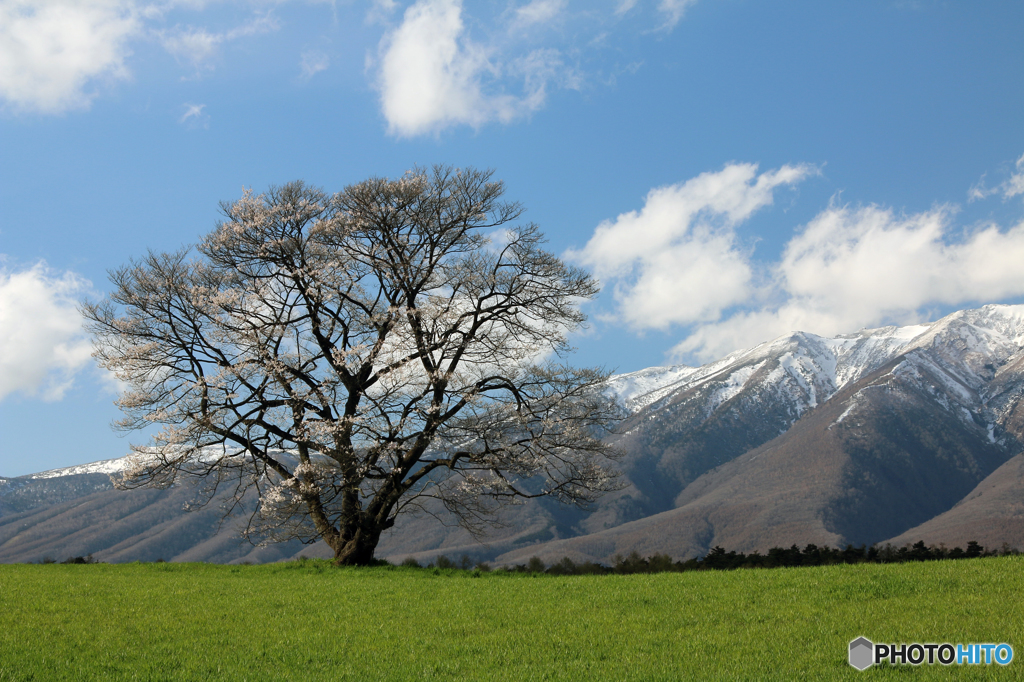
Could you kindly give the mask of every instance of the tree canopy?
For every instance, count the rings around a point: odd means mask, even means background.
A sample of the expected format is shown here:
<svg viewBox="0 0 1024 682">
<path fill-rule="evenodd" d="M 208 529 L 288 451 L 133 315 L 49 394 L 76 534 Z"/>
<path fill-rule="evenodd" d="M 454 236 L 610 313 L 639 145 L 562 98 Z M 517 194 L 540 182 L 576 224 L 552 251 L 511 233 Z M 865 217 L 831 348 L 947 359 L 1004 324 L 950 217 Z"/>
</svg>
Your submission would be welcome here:
<svg viewBox="0 0 1024 682">
<path fill-rule="evenodd" d="M 111 273 L 113 290 L 104 301 L 83 304 L 99 362 L 123 381 L 121 429 L 163 426 L 150 444 L 135 447 L 134 463 L 119 482 L 121 486 L 170 485 L 182 476 L 203 477 L 213 488 L 231 484 L 235 501 L 253 489 L 260 499 L 249 530 L 276 539 L 325 540 L 341 564 L 369 563 L 382 532 L 393 526 L 399 514 L 435 499 L 470 530 L 481 531 L 504 504 L 542 495 L 581 507 L 617 484 L 608 460 L 616 454 L 601 438 L 617 419 L 617 408 L 601 391 L 606 372 L 566 366 L 567 335 L 586 322 L 579 305 L 597 293 L 599 284 L 588 274 L 544 250 L 542 234 L 534 224 L 517 224 L 524 208 L 501 199 L 505 188 L 486 171 L 437 168 L 411 171 L 398 179 L 372 178 L 332 195 L 298 181 L 222 205 L 224 219 L 196 245 L 171 253 L 151 253 Z"/>
</svg>

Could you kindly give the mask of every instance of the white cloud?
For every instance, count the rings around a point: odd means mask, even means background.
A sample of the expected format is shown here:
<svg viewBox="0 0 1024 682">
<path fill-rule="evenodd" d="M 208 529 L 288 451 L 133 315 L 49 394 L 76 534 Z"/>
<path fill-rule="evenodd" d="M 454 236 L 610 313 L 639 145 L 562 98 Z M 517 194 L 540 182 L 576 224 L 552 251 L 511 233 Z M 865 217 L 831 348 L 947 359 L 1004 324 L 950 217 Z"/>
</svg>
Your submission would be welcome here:
<svg viewBox="0 0 1024 682">
<path fill-rule="evenodd" d="M 365 19 L 367 24 L 386 24 L 398 6 L 397 0 L 371 0 L 369 9 L 367 11 Z"/>
<path fill-rule="evenodd" d="M 623 15 L 627 13 L 636 6 L 638 0 L 620 0 L 616 8 L 615 13 L 617 15 Z"/>
<path fill-rule="evenodd" d="M 521 29 L 550 22 L 562 12 L 567 4 L 567 0 L 531 0 L 533 1 L 514 9 L 513 28 Z"/>
<path fill-rule="evenodd" d="M 968 193 L 969 201 L 981 200 L 997 194 L 1002 194 L 1005 200 L 1024 194 L 1024 154 L 1015 163 L 1016 172 L 1011 173 L 1007 180 L 992 188 L 986 188 L 985 183 L 986 174 L 982 175 L 978 182 L 969 189 Z"/>
<path fill-rule="evenodd" d="M 947 269 L 958 259 L 942 241 L 952 211 L 945 209 L 901 217 L 888 210 L 872 206 L 864 208 L 832 207 L 820 213 L 789 241 L 779 261 L 769 264 L 771 277 L 758 295 L 771 302 L 757 309 L 736 311 L 724 319 L 698 328 L 672 350 L 678 358 L 690 354 L 707 360 L 796 330 L 826 335 L 849 332 L 890 321 L 903 323 L 919 320 L 919 308 L 928 304 L 956 302 L 958 290 L 964 301 L 977 299 L 961 286 L 968 283 Z"/>
<path fill-rule="evenodd" d="M 216 54 L 219 45 L 224 39 L 223 34 L 210 33 L 204 28 L 187 27 L 183 28 L 177 27 L 172 31 L 161 34 L 161 43 L 166 50 L 177 59 L 189 62 L 196 66 L 204 64 Z"/>
<path fill-rule="evenodd" d="M 195 105 L 186 103 L 184 106 L 186 107 L 186 111 L 179 120 L 181 124 L 193 118 L 198 118 L 202 116 L 202 112 L 206 105 L 204 104 Z"/>
<path fill-rule="evenodd" d="M 1012 174 L 1002 185 L 1002 190 L 1005 198 L 1011 198 L 1018 195 L 1024 194 L 1024 154 L 1016 162 L 1015 166 L 1017 172 Z"/>
<path fill-rule="evenodd" d="M 602 223 L 582 251 L 569 251 L 568 257 L 592 268 L 601 280 L 612 283 L 619 317 L 635 329 L 658 328 L 717 320 L 725 309 L 749 299 L 753 294 L 750 255 L 737 244 L 735 228 L 760 209 L 772 204 L 776 187 L 795 184 L 818 170 L 808 165 L 788 166 L 758 174 L 756 164 L 730 164 L 720 171 L 704 173 L 686 182 L 649 191 L 643 209 L 619 215 L 615 220 Z"/>
<path fill-rule="evenodd" d="M 72 383 L 75 373 L 90 362 L 91 347 L 82 329 L 82 319 L 77 309 L 77 300 L 89 287 L 88 283 L 72 273 L 55 274 L 41 263 L 31 268 L 14 272 L 0 268 L 0 400 L 15 392 L 50 400 L 59 400 Z"/>
<path fill-rule="evenodd" d="M 186 125 L 189 129 L 208 128 L 210 119 L 209 115 L 204 113 L 205 104 L 196 104 L 186 103 L 182 105 L 185 110 L 183 114 L 179 119 L 179 123 Z"/>
<path fill-rule="evenodd" d="M 243 24 L 228 31 L 218 32 L 211 32 L 201 27 L 176 27 L 172 30 L 159 32 L 160 42 L 169 53 L 179 60 L 188 62 L 198 69 L 208 66 L 209 61 L 216 55 L 221 45 L 244 37 L 248 37 L 273 31 L 279 28 L 276 21 L 269 13 L 254 17 Z"/>
<path fill-rule="evenodd" d="M 377 87 L 381 93 L 381 105 L 391 133 L 402 137 L 433 133 L 454 125 L 480 126 L 491 121 L 508 122 L 538 109 L 544 102 L 547 84 L 562 65 L 555 50 L 539 50 L 511 62 L 505 72 L 523 78 L 526 92 L 520 97 L 504 93 L 501 86 L 502 66 L 492 59 L 492 51 L 470 40 L 465 34 L 460 0 L 420 0 L 406 10 L 402 24 L 383 38 L 380 46 L 381 56 Z M 490 85 L 495 92 L 485 92 L 485 84 Z"/>
<path fill-rule="evenodd" d="M 205 67 L 224 43 L 277 29 L 277 25 L 271 14 L 261 14 L 234 29 L 215 33 L 201 27 L 181 27 L 154 31 L 150 24 L 161 20 L 166 12 L 177 7 L 203 9 L 204 3 L 172 0 L 157 4 L 136 0 L 0 0 L 0 99 L 16 110 L 56 113 L 88 107 L 97 94 L 98 87 L 105 82 L 129 77 L 126 60 L 131 54 L 129 43 L 148 34 L 155 37 L 174 56 L 199 68 Z"/>
<path fill-rule="evenodd" d="M 953 210 L 946 208 L 904 216 L 876 206 L 857 208 L 831 207 L 817 215 L 788 244 L 780 260 L 771 265 L 773 279 L 760 296 L 778 303 L 737 313 L 697 329 L 672 351 L 678 358 L 690 354 L 705 360 L 794 330 L 829 335 L 892 323 L 905 324 L 926 319 L 928 307 L 993 302 L 1024 295 L 1024 222 L 1006 231 L 992 224 L 957 242 L 952 227 Z"/>
<path fill-rule="evenodd" d="M 609 286 L 615 305 L 614 318 L 637 330 L 679 328 L 687 335 L 670 353 L 678 360 L 707 361 L 795 330 L 830 335 L 887 324 L 905 324 L 927 319 L 936 307 L 995 302 L 1024 295 L 1024 222 L 1006 230 L 992 223 L 965 235 L 954 227 L 955 208 L 947 207 L 906 215 L 878 206 L 857 207 L 830 205 L 795 233 L 778 258 L 768 262 L 756 260 L 752 249 L 737 242 L 735 228 L 771 202 L 776 188 L 794 184 L 817 171 L 813 166 L 789 166 L 759 174 L 753 164 L 732 164 L 715 173 L 705 173 L 686 182 L 650 191 L 642 208 L 600 224 L 584 249 L 566 255 L 591 268 Z M 1008 180 L 1000 191 L 1010 197 L 1015 188 Z"/>
<path fill-rule="evenodd" d="M 999 192 L 999 188 L 987 188 L 985 185 L 986 174 L 983 174 L 977 183 L 969 188 L 968 193 L 968 200 L 971 202 L 984 199 Z"/>
<path fill-rule="evenodd" d="M 315 74 L 325 70 L 330 66 L 330 60 L 329 56 L 322 52 L 315 50 L 309 50 L 302 53 L 300 66 L 301 70 L 301 77 L 305 80 L 312 78 Z"/>
<path fill-rule="evenodd" d="M 697 0 L 660 0 L 658 8 L 665 18 L 663 28 L 670 29 L 674 27 L 682 18 L 688 8 L 697 2 Z"/>
<path fill-rule="evenodd" d="M 124 62 L 129 53 L 128 44 L 142 29 L 133 0 L 0 0 L 0 97 L 16 108 L 51 113 L 87 107 L 97 92 L 89 89 L 98 79 L 126 79 L 129 74 Z"/>
</svg>

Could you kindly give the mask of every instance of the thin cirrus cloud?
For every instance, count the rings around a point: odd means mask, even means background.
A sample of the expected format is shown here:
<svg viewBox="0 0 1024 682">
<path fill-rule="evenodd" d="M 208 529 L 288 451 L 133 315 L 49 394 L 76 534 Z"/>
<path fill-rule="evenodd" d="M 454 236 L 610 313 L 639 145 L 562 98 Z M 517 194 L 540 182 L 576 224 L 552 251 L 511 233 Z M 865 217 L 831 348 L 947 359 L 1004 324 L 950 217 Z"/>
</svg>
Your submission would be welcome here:
<svg viewBox="0 0 1024 682">
<path fill-rule="evenodd" d="M 969 201 L 981 200 L 997 194 L 1002 194 L 1005 200 L 1024 194 L 1024 154 L 1016 160 L 1015 166 L 1016 171 L 1011 173 L 1005 181 L 994 187 L 990 188 L 985 188 L 985 175 L 981 178 L 977 184 L 971 187 L 968 193 Z"/>
<path fill-rule="evenodd" d="M 89 283 L 72 273 L 54 273 L 41 263 L 32 267 L 13 271 L 0 268 L 0 400 L 15 393 L 51 401 L 61 399 L 72 383 L 75 374 L 90 362 L 91 346 L 82 329 L 82 319 L 77 308 L 77 299 L 89 290 Z"/>
<path fill-rule="evenodd" d="M 493 121 L 507 123 L 536 111 L 544 104 L 549 83 L 554 82 L 564 87 L 576 87 L 578 83 L 571 70 L 566 67 L 557 48 L 538 49 L 501 63 L 495 50 L 470 40 L 466 33 L 460 0 L 420 0 L 405 10 L 401 24 L 383 37 L 379 48 L 380 58 L 376 76 L 382 110 L 390 133 L 402 137 L 436 133 L 452 126 L 467 125 L 476 128 Z M 516 20 L 535 22 L 550 20 L 560 11 L 561 3 L 548 0 L 536 0 L 517 11 Z M 505 91 L 505 81 L 522 81 L 523 93 L 514 95 Z"/>
<path fill-rule="evenodd" d="M 692 5 L 696 4 L 697 0 L 661 0 L 658 4 L 658 9 L 664 17 L 663 29 L 672 29 L 683 17 L 687 9 Z"/>
<path fill-rule="evenodd" d="M 692 5 L 696 4 L 697 0 L 659 0 L 657 3 L 657 9 L 663 20 L 660 28 L 664 30 L 670 30 L 676 26 L 683 17 L 687 9 Z M 639 0 L 619 0 L 618 4 L 615 10 L 615 14 L 621 16 L 627 14 L 639 4 Z"/>
<path fill-rule="evenodd" d="M 535 25 L 548 23 L 558 17 L 564 10 L 567 4 L 567 0 L 531 0 L 533 1 L 514 9 L 513 27 L 521 29 L 528 28 Z"/>
<path fill-rule="evenodd" d="M 215 57 L 222 45 L 242 38 L 263 34 L 277 30 L 278 24 L 275 18 L 268 14 L 263 14 L 254 17 L 248 21 L 228 31 L 212 32 L 202 27 L 176 27 L 172 30 L 159 32 L 160 41 L 164 48 L 178 60 L 188 62 L 198 70 L 207 67 L 211 59 Z"/>
<path fill-rule="evenodd" d="M 300 64 L 300 76 L 303 80 L 307 80 L 311 78 L 316 74 L 329 68 L 330 64 L 330 59 L 328 55 L 318 50 L 307 50 L 302 53 Z"/>
<path fill-rule="evenodd" d="M 706 173 L 682 184 L 651 190 L 643 208 L 602 224 L 584 248 L 568 256 L 591 267 L 612 287 L 616 316 L 636 330 L 682 328 L 687 335 L 669 353 L 676 359 L 707 361 L 786 333 L 801 331 L 830 335 L 890 323 L 906 324 L 926 319 L 928 307 L 994 302 L 1024 295 L 1024 222 L 1007 229 L 994 224 L 983 225 L 965 237 L 954 225 L 955 209 L 947 206 L 906 215 L 881 206 L 830 205 L 797 231 L 774 262 L 760 262 L 735 239 L 735 228 L 771 203 L 775 190 L 810 177 L 817 170 L 809 166 L 787 166 L 758 175 L 751 164 L 731 164 L 718 173 Z"/>
<path fill-rule="evenodd" d="M 128 43 L 142 32 L 142 23 L 133 0 L 4 0 L 0 5 L 0 98 L 15 109 L 45 113 L 58 113 L 72 109 L 87 108 L 96 95 L 97 81 L 125 79 L 129 73 L 124 61 L 130 53 Z"/>
<path fill-rule="evenodd" d="M 186 103 L 182 106 L 186 109 L 178 122 L 192 128 L 196 128 L 200 127 L 207 128 L 209 124 L 209 116 L 203 112 L 207 106 L 204 104 L 198 104 Z"/>
</svg>

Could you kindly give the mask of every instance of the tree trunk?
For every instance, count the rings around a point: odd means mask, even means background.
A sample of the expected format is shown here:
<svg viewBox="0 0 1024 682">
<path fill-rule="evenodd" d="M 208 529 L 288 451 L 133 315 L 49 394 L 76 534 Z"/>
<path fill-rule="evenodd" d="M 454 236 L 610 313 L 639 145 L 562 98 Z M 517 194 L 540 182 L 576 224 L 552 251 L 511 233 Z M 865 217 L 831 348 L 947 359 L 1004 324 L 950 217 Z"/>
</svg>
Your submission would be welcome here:
<svg viewBox="0 0 1024 682">
<path fill-rule="evenodd" d="M 338 544 L 334 547 L 335 553 L 334 564 L 340 566 L 363 566 L 370 565 L 373 560 L 374 552 L 384 528 L 377 528 L 370 524 L 358 526 L 354 534 L 347 538 L 343 537 L 338 539 Z"/>
</svg>

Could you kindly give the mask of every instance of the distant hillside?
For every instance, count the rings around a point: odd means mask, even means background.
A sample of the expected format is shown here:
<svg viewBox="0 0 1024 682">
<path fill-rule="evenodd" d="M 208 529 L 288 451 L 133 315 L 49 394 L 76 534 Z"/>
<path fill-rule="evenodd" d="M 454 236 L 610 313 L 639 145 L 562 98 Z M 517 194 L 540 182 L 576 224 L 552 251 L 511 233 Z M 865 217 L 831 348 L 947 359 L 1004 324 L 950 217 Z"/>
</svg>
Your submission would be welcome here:
<svg viewBox="0 0 1024 682">
<path fill-rule="evenodd" d="M 1000 548 L 1004 543 L 1014 548 L 1024 549 L 1024 455 L 1017 455 L 988 476 L 970 493 L 949 510 L 888 540 L 891 544 L 898 546 L 923 540 L 928 545 L 944 544 L 948 547 L 965 547 L 967 542 L 974 540 L 988 548 Z"/>
<path fill-rule="evenodd" d="M 195 497 L 196 491 L 184 485 L 164 490 L 148 489 L 125 491 L 113 489 L 108 474 L 84 473 L 75 475 L 38 479 L 10 479 L 17 489 L 0 494 L 0 501 L 10 499 L 25 511 L 0 515 L 0 562 L 38 561 L 46 557 L 62 560 L 68 557 L 90 555 L 107 562 L 132 561 L 204 561 L 221 563 L 273 561 L 295 555 L 304 547 L 296 542 L 257 548 L 239 536 L 245 520 L 240 516 L 224 521 L 217 500 L 200 511 L 185 512 L 184 505 Z M 52 495 L 56 503 L 46 504 L 47 495 Z"/>
<path fill-rule="evenodd" d="M 832 338 L 797 332 L 701 367 L 654 368 L 611 378 L 607 390 L 631 413 L 614 442 L 626 453 L 621 464 L 627 488 L 603 498 L 589 511 L 568 510 L 542 500 L 511 509 L 505 524 L 483 542 L 431 515 L 406 518 L 382 541 L 377 555 L 394 559 L 468 555 L 474 561 L 517 562 L 536 554 L 550 561 L 566 556 L 606 561 L 616 554 L 664 552 L 680 559 L 702 553 L 715 545 L 743 551 L 793 544 L 868 544 L 885 541 L 965 543 L 961 536 L 991 546 L 1024 543 L 1013 504 L 1024 470 L 1013 467 L 1024 437 L 1024 306 L 990 306 L 956 313 L 929 325 L 869 330 Z M 237 539 L 240 518 L 221 525 L 216 503 L 202 512 L 183 513 L 189 489 L 113 491 L 105 474 L 123 465 L 118 459 L 102 463 L 0 481 L 0 561 L 20 561 L 91 553 L 106 561 L 150 560 L 263 561 L 306 553 L 325 554 L 326 547 L 287 545 L 258 550 Z"/>
</svg>

